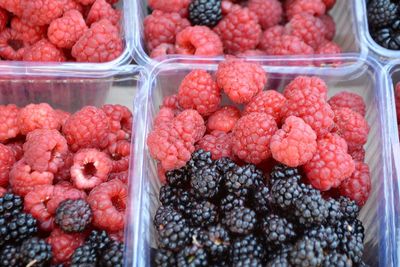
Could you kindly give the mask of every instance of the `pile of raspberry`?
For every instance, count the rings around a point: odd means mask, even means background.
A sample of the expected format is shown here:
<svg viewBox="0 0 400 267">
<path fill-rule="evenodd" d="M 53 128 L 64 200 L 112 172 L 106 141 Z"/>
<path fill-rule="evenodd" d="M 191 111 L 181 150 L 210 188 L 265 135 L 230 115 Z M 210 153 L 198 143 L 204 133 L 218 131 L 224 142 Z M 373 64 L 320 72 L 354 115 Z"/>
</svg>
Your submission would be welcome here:
<svg viewBox="0 0 400 267">
<path fill-rule="evenodd" d="M 133 118 L 130 109 L 121 105 L 107 104 L 101 107 L 86 106 L 72 114 L 66 111 L 55 109 L 45 102 L 19 107 L 13 104 L 0 106 L 0 195 L 0 232 L 0 238 L 8 246 L 0 246 L 0 263 L 4 259 L 20 259 L 25 262 L 21 243 L 25 237 L 38 236 L 50 249 L 41 266 L 48 266 L 47 263 L 58 264 L 71 264 L 71 266 L 122 266 L 124 245 L 123 246 L 125 218 L 128 196 L 128 177 Z M 2 202 L 10 194 L 19 199 L 18 213 L 22 210 L 26 216 L 30 216 L 30 220 L 20 221 L 15 227 L 15 214 L 2 220 L 2 213 L 13 207 Z M 33 228 L 28 234 L 26 228 Z M 32 264 L 32 258 L 26 265 Z"/>
<path fill-rule="evenodd" d="M 245 56 L 276 55 L 274 56 L 325 54 L 336 54 L 341 53 L 341 47 L 333 41 L 336 30 L 336 23 L 328 13 L 334 6 L 337 0 L 252 0 L 244 1 L 222 0 L 148 0 L 148 4 L 152 11 L 144 20 L 144 34 L 146 46 L 150 56 L 155 58 L 171 54 L 177 54 L 207 56 L 214 56 L 226 54 Z"/>
<path fill-rule="evenodd" d="M 121 12 L 114 7 L 118 0 L 0 0 L 0 59 L 5 60 L 47 62 L 107 62 L 115 59 L 121 55 L 124 46 L 120 31 L 120 24 Z"/>
</svg>

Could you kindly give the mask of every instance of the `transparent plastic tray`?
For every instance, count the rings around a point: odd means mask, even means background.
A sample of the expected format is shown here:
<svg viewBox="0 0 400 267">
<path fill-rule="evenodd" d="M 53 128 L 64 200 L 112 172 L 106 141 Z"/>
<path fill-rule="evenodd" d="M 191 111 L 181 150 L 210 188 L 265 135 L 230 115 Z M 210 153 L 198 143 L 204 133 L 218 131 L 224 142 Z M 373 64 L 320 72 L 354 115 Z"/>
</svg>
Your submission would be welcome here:
<svg viewBox="0 0 400 267">
<path fill-rule="evenodd" d="M 336 23 L 337 31 L 334 41 L 338 43 L 342 48 L 343 52 L 348 53 L 359 53 L 358 57 L 364 60 L 368 53 L 367 46 L 360 42 L 359 21 L 356 17 L 355 13 L 356 5 L 363 0 L 337 0 L 335 7 L 330 12 Z M 153 59 L 151 59 L 147 53 L 144 38 L 144 32 L 143 19 L 148 15 L 147 0 L 134 0 L 134 7 L 136 15 L 134 19 L 134 48 L 133 55 L 136 62 L 141 65 L 152 64 L 156 64 Z M 192 58 L 197 59 L 204 58 L 199 56 L 192 56 Z M 268 60 L 268 58 L 274 58 L 272 57 L 265 56 L 260 58 Z M 285 57 L 273 57 L 279 60 Z M 172 59 L 173 57 L 167 57 Z"/>
<path fill-rule="evenodd" d="M 393 97 L 385 88 L 384 73 L 381 66 L 373 59 L 367 58 L 359 68 L 355 71 L 344 72 L 337 68 L 306 68 L 274 66 L 274 60 L 264 60 L 260 62 L 269 74 L 269 85 L 280 90 L 292 79 L 298 75 L 316 75 L 324 79 L 329 87 L 329 97 L 341 91 L 349 91 L 357 93 L 363 97 L 367 107 L 366 118 L 371 127 L 368 142 L 365 147 L 366 151 L 366 161 L 370 167 L 372 179 L 372 191 L 369 199 L 359 215 L 366 229 L 365 248 L 364 260 L 371 266 L 396 266 L 396 233 L 393 200 L 394 195 L 393 190 L 395 182 L 393 176 L 391 139 L 394 130 L 393 123 L 394 116 Z M 150 75 L 148 85 L 142 88 L 136 100 L 137 112 L 136 130 L 134 186 L 133 233 L 133 241 L 134 253 L 133 266 L 150 266 L 150 249 L 156 247 L 154 230 L 152 219 L 159 204 L 158 193 L 161 185 L 158 179 L 156 162 L 150 157 L 146 144 L 146 138 L 152 127 L 152 123 L 162 101 L 163 97 L 174 94 L 185 75 L 194 69 L 204 69 L 213 73 L 217 67 L 218 61 L 197 64 L 189 60 L 190 65 L 181 60 L 167 60 L 155 66 Z M 349 64 L 359 60 L 358 56 L 347 55 L 342 61 Z M 290 62 L 282 61 L 283 65 L 289 65 Z"/>
</svg>

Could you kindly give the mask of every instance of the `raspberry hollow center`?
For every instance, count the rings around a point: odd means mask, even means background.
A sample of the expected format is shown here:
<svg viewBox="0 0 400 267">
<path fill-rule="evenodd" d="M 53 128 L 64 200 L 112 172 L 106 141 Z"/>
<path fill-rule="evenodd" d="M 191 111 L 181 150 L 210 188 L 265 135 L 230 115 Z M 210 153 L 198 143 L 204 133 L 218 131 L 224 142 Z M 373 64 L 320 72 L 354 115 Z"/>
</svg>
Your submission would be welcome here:
<svg viewBox="0 0 400 267">
<path fill-rule="evenodd" d="M 89 162 L 84 165 L 83 170 L 82 172 L 84 176 L 90 178 L 94 176 L 95 176 L 95 175 L 97 171 L 97 169 L 93 162 Z"/>
<path fill-rule="evenodd" d="M 7 41 L 7 43 L 13 50 L 17 51 L 22 48 L 24 47 L 24 45 L 22 40 L 15 39 L 11 39 Z"/>
<path fill-rule="evenodd" d="M 113 196 L 111 200 L 113 205 L 119 213 L 120 212 L 124 212 L 126 207 L 125 204 L 120 197 L 116 196 Z"/>
</svg>

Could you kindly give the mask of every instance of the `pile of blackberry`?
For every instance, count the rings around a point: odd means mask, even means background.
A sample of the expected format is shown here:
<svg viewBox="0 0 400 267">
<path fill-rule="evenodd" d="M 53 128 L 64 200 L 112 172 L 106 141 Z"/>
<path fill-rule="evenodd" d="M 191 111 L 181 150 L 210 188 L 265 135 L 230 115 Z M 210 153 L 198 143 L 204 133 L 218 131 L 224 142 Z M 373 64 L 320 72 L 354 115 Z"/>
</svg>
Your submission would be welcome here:
<svg viewBox="0 0 400 267">
<path fill-rule="evenodd" d="M 155 213 L 154 225 L 158 233 L 158 247 L 153 258 L 154 266 L 356 266 L 363 263 L 362 259 L 364 247 L 364 229 L 362 223 L 357 219 L 359 208 L 354 201 L 344 197 L 324 199 L 321 192 L 304 183 L 299 169 L 277 164 L 267 176 L 253 164 L 241 166 L 226 158 L 213 161 L 209 152 L 198 150 L 193 153 L 190 161 L 182 169 L 166 172 L 167 184 L 160 189 L 160 200 L 162 204 Z"/>
</svg>

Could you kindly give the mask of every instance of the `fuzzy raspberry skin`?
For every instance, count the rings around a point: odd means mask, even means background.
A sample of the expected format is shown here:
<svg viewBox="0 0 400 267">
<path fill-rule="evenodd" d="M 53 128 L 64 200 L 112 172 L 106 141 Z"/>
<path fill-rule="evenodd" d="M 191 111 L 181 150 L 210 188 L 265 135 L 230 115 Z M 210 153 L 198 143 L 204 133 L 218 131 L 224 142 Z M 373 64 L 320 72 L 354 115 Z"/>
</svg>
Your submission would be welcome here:
<svg viewBox="0 0 400 267">
<path fill-rule="evenodd" d="M 64 13 L 70 10 L 76 10 L 82 13 L 83 15 L 83 6 L 79 3 L 77 2 L 79 1 L 71 0 L 66 0 L 64 6 Z"/>
<path fill-rule="evenodd" d="M 189 0 L 149 0 L 148 3 L 149 7 L 150 7 L 154 10 L 159 10 L 168 13 L 177 12 L 183 17 L 187 17 L 188 11 L 188 7 L 191 1 Z"/>
<path fill-rule="evenodd" d="M 220 90 L 210 74 L 203 70 L 194 70 L 187 74 L 181 83 L 178 90 L 178 101 L 180 106 L 185 109 L 194 109 L 198 111 L 201 115 L 206 116 L 210 115 L 217 110 L 221 101 L 221 97 Z"/>
<path fill-rule="evenodd" d="M 23 20 L 18 17 L 13 17 L 11 21 L 11 29 L 14 30 L 19 38 L 30 45 L 31 45 L 37 42 L 42 39 L 46 37 L 47 27 L 45 26 L 35 26 L 31 25 L 28 21 Z"/>
<path fill-rule="evenodd" d="M 207 122 L 207 131 L 210 132 L 215 131 L 213 130 L 222 131 L 227 133 L 232 130 L 236 123 L 240 118 L 241 117 L 241 113 L 239 109 L 233 106 L 223 106 L 212 114 L 208 119 Z"/>
<path fill-rule="evenodd" d="M 17 16 L 21 16 L 23 11 L 21 0 L 0 0 L 0 7 L 12 13 Z"/>
<path fill-rule="evenodd" d="M 257 15 L 259 22 L 263 29 L 266 29 L 270 27 L 274 26 L 278 24 L 282 21 L 283 17 L 283 8 L 281 3 L 277 0 L 248 0 L 248 6 L 249 10 L 253 12 Z"/>
<path fill-rule="evenodd" d="M 337 94 L 331 97 L 328 102 L 331 105 L 332 109 L 345 108 L 349 108 L 356 112 L 357 112 L 364 117 L 365 117 L 366 113 L 366 106 L 364 101 L 362 97 L 359 95 L 355 93 L 349 92 L 345 92 L 345 91 Z"/>
<path fill-rule="evenodd" d="M 185 142 L 196 142 L 202 138 L 206 130 L 206 128 L 204 120 L 199 113 L 195 110 L 185 110 L 179 114 L 175 118 L 174 125 L 181 137 Z"/>
<path fill-rule="evenodd" d="M 293 55 L 310 55 L 314 54 L 314 50 L 311 46 L 307 45 L 304 41 L 299 38 L 295 36 L 287 35 L 283 35 L 279 37 L 273 42 L 271 42 L 269 47 L 267 48 L 266 52 L 270 55 L 282 56 Z"/>
<path fill-rule="evenodd" d="M 223 54 L 223 45 L 221 40 L 219 36 L 209 28 L 205 26 L 195 26 L 191 27 L 187 27 L 181 31 L 176 35 L 176 40 L 175 49 L 178 54 L 191 55 L 211 56 L 215 56 Z"/>
<path fill-rule="evenodd" d="M 81 13 L 76 10 L 71 10 L 64 13 L 64 15 L 60 18 L 53 20 L 50 25 L 48 29 L 48 37 L 50 41 L 55 45 L 60 48 L 72 48 L 73 46 L 88 28 Z"/>
<path fill-rule="evenodd" d="M 334 145 L 338 147 L 345 152 L 348 152 L 348 146 L 346 141 L 341 137 L 338 134 L 334 133 L 329 133 L 325 135 L 323 139 L 324 139 L 324 141 Z"/>
<path fill-rule="evenodd" d="M 261 27 L 258 23 L 258 19 L 256 14 L 247 8 L 243 8 L 239 9 L 236 9 L 229 13 L 214 27 L 214 31 L 218 34 L 222 41 L 224 48 L 224 52 L 233 54 L 256 48 L 260 40 L 262 32 Z"/>
<path fill-rule="evenodd" d="M 51 245 L 53 257 L 52 259 L 52 263 L 57 264 L 64 263 L 69 261 L 72 255 L 77 248 L 84 244 L 85 240 L 85 236 L 81 233 L 66 233 L 59 228 L 55 228 L 47 239 L 46 241 Z"/>
<path fill-rule="evenodd" d="M 348 152 L 352 157 L 355 161 L 364 162 L 365 158 L 365 149 L 361 146 L 357 147 L 350 147 L 349 151 Z"/>
<path fill-rule="evenodd" d="M 115 104 L 105 104 L 102 108 L 109 120 L 109 126 L 111 132 L 116 134 L 118 140 L 129 140 L 131 136 L 132 132 L 133 118 L 132 112 L 126 107 L 121 105 Z"/>
<path fill-rule="evenodd" d="M 246 105 L 244 111 L 244 115 L 253 112 L 260 112 L 265 113 L 273 117 L 278 124 L 281 120 L 281 111 L 286 102 L 286 98 L 280 93 L 274 90 L 267 90 L 259 93 Z"/>
<path fill-rule="evenodd" d="M 233 158 L 232 149 L 232 141 L 231 134 L 220 131 L 214 131 L 210 134 L 206 135 L 200 140 L 198 142 L 196 146 L 196 149 L 203 149 L 203 150 L 211 152 L 212 159 L 215 160 L 219 159 L 224 157 Z"/>
<path fill-rule="evenodd" d="M 94 226 L 107 231 L 118 231 L 124 228 L 125 211 L 127 203 L 128 193 L 128 189 L 126 185 L 122 183 L 119 179 L 115 179 L 108 182 L 102 184 L 93 189 L 90 193 L 87 200 L 92 210 L 93 214 L 93 220 L 92 222 Z"/>
<path fill-rule="evenodd" d="M 164 97 L 161 108 L 165 107 L 168 108 L 172 109 L 174 111 L 180 111 L 182 109 L 179 105 L 178 99 L 178 95 L 176 94 L 175 94 L 168 96 Z"/>
<path fill-rule="evenodd" d="M 289 97 L 294 91 L 306 89 L 305 90 L 315 90 L 321 97 L 321 99 L 326 100 L 327 98 L 328 91 L 328 87 L 324 80 L 318 77 L 314 76 L 298 76 L 290 82 L 285 88 L 283 94 L 285 97 Z"/>
<path fill-rule="evenodd" d="M 121 15 L 120 11 L 113 8 L 107 1 L 103 0 L 96 0 L 91 7 L 89 12 L 86 18 L 86 23 L 89 25 L 102 19 L 106 19 L 110 20 L 111 24 L 118 25 L 121 17 Z"/>
<path fill-rule="evenodd" d="M 150 51 L 150 52 L 161 44 L 165 43 L 170 44 L 175 44 L 175 38 L 177 33 L 190 26 L 190 22 L 186 18 L 182 18 L 178 13 L 165 13 L 159 10 L 154 10 L 151 14 L 144 19 L 144 33 L 147 47 Z"/>
<path fill-rule="evenodd" d="M 346 196 L 355 201 L 361 208 L 365 204 L 368 199 L 371 189 L 371 180 L 369 168 L 367 164 L 360 162 L 355 162 L 355 170 L 350 177 L 340 184 L 339 189 L 340 195 Z"/>
<path fill-rule="evenodd" d="M 4 9 L 0 8 L 0 31 L 3 31 L 6 27 L 8 23 L 9 19 L 9 17 L 8 12 Z"/>
<path fill-rule="evenodd" d="M 13 152 L 8 146 L 1 144 L 0 145 L 0 186 L 3 187 L 7 187 L 7 186 L 9 182 L 9 174 L 12 167 L 15 162 L 15 157 Z"/>
<path fill-rule="evenodd" d="M 332 17 L 329 14 L 325 14 L 318 17 L 323 23 L 325 26 L 325 38 L 330 41 L 332 41 L 336 33 L 336 24 Z"/>
<path fill-rule="evenodd" d="M 29 20 L 32 25 L 43 26 L 51 23 L 55 19 L 63 15 L 64 9 L 64 0 L 21 0 L 21 6 L 23 7 L 22 18 Z"/>
<path fill-rule="evenodd" d="M 29 44 L 21 38 L 21 37 L 15 30 L 8 28 L 6 29 L 0 33 L 0 56 L 5 59 L 10 60 L 22 60 L 23 55 Z"/>
<path fill-rule="evenodd" d="M 65 158 L 67 157 L 68 151 L 68 147 L 67 142 L 63 136 L 56 130 L 38 129 L 28 133 L 26 141 L 23 147 L 24 151 L 24 157 L 25 161 L 34 171 L 45 172 L 57 173 L 58 169 L 63 166 Z"/>
<path fill-rule="evenodd" d="M 258 49 L 254 49 L 250 50 L 247 50 L 243 52 L 241 52 L 237 54 L 236 55 L 236 56 L 241 57 L 251 57 L 264 56 L 265 54 L 266 53 L 262 50 Z"/>
<path fill-rule="evenodd" d="M 297 167 L 306 163 L 311 160 L 317 148 L 317 137 L 313 129 L 300 118 L 291 116 L 285 120 L 285 122 L 280 130 L 279 130 L 272 136 L 270 146 L 272 157 L 279 162 L 291 167 Z"/>
<path fill-rule="evenodd" d="M 334 143 L 332 143 L 327 139 L 322 139 L 317 142 L 317 151 L 311 160 L 304 165 L 304 170 L 308 179 L 313 186 L 315 188 L 322 191 L 327 191 L 332 188 L 336 188 L 347 178 L 352 174 L 355 168 L 355 164 L 351 156 Z"/>
<path fill-rule="evenodd" d="M 280 39 L 283 34 L 284 36 L 285 29 L 284 27 L 280 25 L 276 25 L 265 30 L 262 35 L 258 47 L 263 50 L 267 52 L 269 48 L 274 45 L 275 42 Z"/>
<path fill-rule="evenodd" d="M 326 7 L 327 12 L 328 11 L 333 8 L 336 3 L 336 0 L 322 0 Z"/>
<path fill-rule="evenodd" d="M 16 161 L 18 161 L 22 158 L 24 153 L 23 152 L 23 141 L 17 140 L 16 141 L 9 143 L 7 143 L 7 147 L 9 147 L 13 153 Z"/>
<path fill-rule="evenodd" d="M 162 107 L 159 111 L 153 122 L 154 128 L 163 127 L 166 125 L 166 126 L 170 126 L 168 125 L 173 122 L 175 115 L 174 110 L 170 108 L 166 107 Z"/>
<path fill-rule="evenodd" d="M 19 127 L 22 134 L 26 135 L 30 132 L 36 129 L 53 129 L 58 130 L 60 127 L 60 122 L 56 112 L 51 106 L 46 103 L 41 103 L 39 104 L 30 104 L 21 109 L 19 113 L 18 120 Z"/>
<path fill-rule="evenodd" d="M 175 54 L 176 52 L 174 44 L 162 43 L 161 44 L 154 48 L 151 52 L 150 57 L 154 59 L 155 58 L 163 57 L 171 54 Z"/>
<path fill-rule="evenodd" d="M 59 49 L 54 45 L 46 39 L 42 39 L 42 40 L 34 44 L 25 50 L 23 57 L 24 62 L 25 61 L 48 62 L 62 62 L 66 61 L 66 59 L 64 55 L 62 50 Z"/>
<path fill-rule="evenodd" d="M 354 146 L 358 146 L 363 145 L 367 142 L 369 130 L 369 126 L 367 122 L 364 117 L 360 114 L 348 108 L 340 108 L 334 110 L 335 116 L 334 120 L 336 125 L 335 126 L 338 134 L 345 139 L 349 146 L 349 147 Z"/>
<path fill-rule="evenodd" d="M 264 113 L 253 112 L 255 113 L 250 113 L 241 117 L 236 124 L 232 132 L 232 151 L 239 158 L 249 163 L 257 164 L 267 159 L 271 156 L 270 143 L 272 137 L 278 129 L 275 121 L 273 117 Z"/>
<path fill-rule="evenodd" d="M 326 7 L 322 0 L 287 0 L 284 7 L 286 12 L 286 15 L 289 20 L 294 16 L 297 14 L 303 13 L 307 13 L 311 15 L 318 16 L 325 14 L 326 10 Z"/>
<path fill-rule="evenodd" d="M 218 86 L 224 90 L 224 91 L 233 102 L 238 103 L 247 103 L 264 88 L 267 82 L 267 74 L 259 64 L 247 62 L 239 60 L 229 60 L 222 62 L 218 65 L 218 69 L 216 75 L 216 79 Z"/>
<path fill-rule="evenodd" d="M 115 59 L 120 56 L 123 50 L 123 43 L 121 38 L 117 27 L 113 25 L 108 19 L 103 19 L 99 21 L 92 24 L 89 30 L 85 31 L 85 32 L 79 39 L 72 48 L 71 55 L 75 58 L 77 62 L 107 62 Z"/>
<path fill-rule="evenodd" d="M 108 144 L 107 136 L 108 136 L 110 130 L 109 127 L 109 122 L 106 113 L 102 110 L 98 108 L 91 106 L 86 106 L 79 111 L 72 115 L 66 122 L 62 130 L 69 145 L 72 151 L 76 151 L 81 148 L 105 148 Z"/>
<path fill-rule="evenodd" d="M 8 104 L 10 105 L 0 105 L 0 142 L 4 142 L 15 137 L 19 134 L 19 128 L 18 121 L 19 109 L 16 105 L 12 104 Z"/>
</svg>

